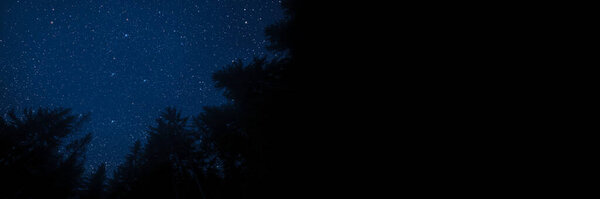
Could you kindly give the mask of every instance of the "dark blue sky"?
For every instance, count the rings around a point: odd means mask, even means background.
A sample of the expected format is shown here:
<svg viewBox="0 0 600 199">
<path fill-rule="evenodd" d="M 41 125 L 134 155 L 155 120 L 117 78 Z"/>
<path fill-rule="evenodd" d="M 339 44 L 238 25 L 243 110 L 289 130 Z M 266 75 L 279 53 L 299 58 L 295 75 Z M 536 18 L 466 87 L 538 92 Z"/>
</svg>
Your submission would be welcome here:
<svg viewBox="0 0 600 199">
<path fill-rule="evenodd" d="M 247 61 L 256 56 L 272 56 L 265 49 L 264 27 L 281 19 L 283 15 L 277 0 L 92 0 L 73 1 L 69 0 L 0 0 L 0 112 L 31 107 L 61 107 L 72 108 L 76 114 L 90 112 L 92 120 L 86 125 L 85 132 L 92 132 L 94 136 L 87 155 L 87 170 L 103 162 L 107 162 L 108 169 L 112 169 L 122 161 L 136 139 L 144 139 L 147 129 L 167 106 L 173 106 L 183 111 L 183 115 L 195 115 L 201 112 L 203 106 L 220 104 L 226 102 L 219 90 L 214 89 L 210 78 L 213 72 L 237 59 Z"/>
</svg>

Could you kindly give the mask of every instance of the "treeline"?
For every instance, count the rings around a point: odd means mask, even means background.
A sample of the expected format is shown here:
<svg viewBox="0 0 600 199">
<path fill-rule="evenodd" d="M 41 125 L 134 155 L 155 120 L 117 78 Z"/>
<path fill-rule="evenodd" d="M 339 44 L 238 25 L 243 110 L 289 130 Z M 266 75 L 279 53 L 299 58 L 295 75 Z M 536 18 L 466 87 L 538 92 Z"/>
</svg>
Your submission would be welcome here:
<svg viewBox="0 0 600 199">
<path fill-rule="evenodd" d="M 11 111 L 0 118 L 0 198 L 282 198 L 302 195 L 296 190 L 309 189 L 311 183 L 298 188 L 294 182 L 308 171 L 305 167 L 313 167 L 320 163 L 308 161 L 311 146 L 306 143 L 308 137 L 317 138 L 316 132 L 307 125 L 321 116 L 306 117 L 305 113 L 315 109 L 311 106 L 317 96 L 308 92 L 311 85 L 307 83 L 307 74 L 314 69 L 307 59 L 309 46 L 299 32 L 309 26 L 301 16 L 306 14 L 303 4 L 298 1 L 283 1 L 286 16 L 284 20 L 267 28 L 265 32 L 271 43 L 269 49 L 285 56 L 274 59 L 258 58 L 247 64 L 238 61 L 213 74 L 213 80 L 231 102 L 220 106 L 205 107 L 203 112 L 193 117 L 184 117 L 174 108 L 166 108 L 148 131 L 149 136 L 146 143 L 135 142 L 127 156 L 125 162 L 118 166 L 111 178 L 107 177 L 105 165 L 99 165 L 97 171 L 90 176 L 83 176 L 86 147 L 91 138 L 90 134 L 77 138 L 72 138 L 87 119 L 87 115 L 75 115 L 68 109 L 50 109 L 27 110 L 20 116 Z"/>
</svg>

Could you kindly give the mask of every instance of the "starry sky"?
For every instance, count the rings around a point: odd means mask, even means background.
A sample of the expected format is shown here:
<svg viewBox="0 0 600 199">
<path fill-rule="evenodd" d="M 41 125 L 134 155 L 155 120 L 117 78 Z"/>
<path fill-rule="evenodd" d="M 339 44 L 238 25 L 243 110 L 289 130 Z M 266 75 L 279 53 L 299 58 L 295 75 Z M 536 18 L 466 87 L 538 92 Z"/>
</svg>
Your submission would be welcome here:
<svg viewBox="0 0 600 199">
<path fill-rule="evenodd" d="M 264 28 L 282 19 L 284 14 L 280 8 L 280 1 L 275 0 L 0 0 L 0 113 L 15 109 L 44 107 L 53 108 L 59 107 L 72 108 L 74 113 L 91 113 L 91 121 L 84 126 L 84 132 L 93 132 L 94 138 L 88 148 L 86 167 L 88 171 L 105 161 L 110 171 L 121 163 L 135 140 L 145 141 L 148 126 L 153 125 L 160 112 L 168 106 L 174 106 L 188 116 L 196 115 L 202 111 L 202 107 L 226 103 L 221 90 L 214 89 L 211 74 L 238 59 L 247 62 L 256 56 L 277 57 L 264 49 L 268 43 L 264 35 Z"/>
</svg>

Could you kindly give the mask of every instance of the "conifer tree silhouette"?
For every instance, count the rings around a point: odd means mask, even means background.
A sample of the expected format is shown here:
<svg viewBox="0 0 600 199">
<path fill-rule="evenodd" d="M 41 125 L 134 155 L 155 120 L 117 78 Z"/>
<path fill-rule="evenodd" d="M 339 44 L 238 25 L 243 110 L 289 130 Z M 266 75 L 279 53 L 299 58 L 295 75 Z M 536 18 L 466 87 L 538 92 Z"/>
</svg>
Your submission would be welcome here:
<svg viewBox="0 0 600 199">
<path fill-rule="evenodd" d="M 199 116 L 211 132 L 224 163 L 225 177 L 239 175 L 238 180 L 224 178 L 229 185 L 224 192 L 229 193 L 243 193 L 234 198 L 275 198 L 294 192 L 295 188 L 290 185 L 294 179 L 300 179 L 314 161 L 307 154 L 312 153 L 310 146 L 304 145 L 313 142 L 315 137 L 306 135 L 317 130 L 315 118 L 322 117 L 317 113 L 324 110 L 316 109 L 314 92 L 318 90 L 318 79 L 306 79 L 323 70 L 314 68 L 317 63 L 311 62 L 309 50 L 314 47 L 306 39 L 304 29 L 310 29 L 306 12 L 307 7 L 304 1 L 289 0 L 282 3 L 286 16 L 283 20 L 267 28 L 265 33 L 270 42 L 269 49 L 283 56 L 274 59 L 256 58 L 247 64 L 237 61 L 214 73 L 213 78 L 216 87 L 224 90 L 224 96 L 231 100 L 231 104 L 218 107 L 205 108 L 205 112 Z M 242 172 L 231 170 L 239 164 L 238 168 L 243 168 Z"/>
<path fill-rule="evenodd" d="M 105 198 L 106 196 L 106 163 L 101 163 L 97 170 L 91 177 L 87 183 L 87 187 L 83 194 L 82 193 L 82 198 L 94 199 L 98 199 Z"/>
<path fill-rule="evenodd" d="M 201 137 L 198 133 L 187 126 L 188 117 L 181 117 L 181 113 L 173 108 L 167 108 L 156 121 L 156 126 L 152 126 L 148 132 L 149 136 L 148 140 L 143 150 L 139 141 L 134 145 L 124 164 L 120 165 L 110 183 L 110 189 L 109 193 L 110 197 L 117 198 L 162 197 L 169 198 L 207 198 L 205 187 L 206 180 L 205 176 L 206 172 L 204 158 L 208 155 L 202 155 L 204 152 L 198 141 Z"/>
<path fill-rule="evenodd" d="M 109 198 L 128 198 L 129 193 L 135 190 L 139 178 L 141 174 L 141 166 L 143 163 L 141 158 L 142 154 L 142 148 L 141 143 L 138 139 L 132 148 L 130 153 L 126 157 L 125 162 L 118 166 L 118 168 L 114 171 L 113 176 L 109 181 L 108 186 L 108 192 L 107 194 Z"/>
<path fill-rule="evenodd" d="M 70 109 L 39 109 L 35 110 L 31 109 L 24 109 L 22 116 L 18 116 L 14 111 L 10 111 L 0 118 L 0 177 L 0 182 L 3 186 L 0 195 L 9 198 L 62 198 L 73 197 L 76 190 L 82 186 L 83 163 L 87 145 L 91 139 L 91 133 L 79 138 L 73 139 L 70 143 L 66 143 L 67 138 L 73 136 L 79 131 L 82 124 L 88 120 L 89 116 L 83 114 L 78 116 L 71 114 Z"/>
</svg>

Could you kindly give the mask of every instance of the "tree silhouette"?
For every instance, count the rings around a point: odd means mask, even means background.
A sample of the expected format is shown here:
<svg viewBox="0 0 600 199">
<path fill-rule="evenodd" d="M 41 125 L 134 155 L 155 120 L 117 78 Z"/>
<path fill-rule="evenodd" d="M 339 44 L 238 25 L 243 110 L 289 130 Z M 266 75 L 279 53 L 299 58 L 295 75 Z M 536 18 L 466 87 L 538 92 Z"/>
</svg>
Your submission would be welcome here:
<svg viewBox="0 0 600 199">
<path fill-rule="evenodd" d="M 205 108 L 205 112 L 198 117 L 204 121 L 207 131 L 210 131 L 224 162 L 225 175 L 242 175 L 236 180 L 225 178 L 227 183 L 239 183 L 245 198 L 277 198 L 295 191 L 293 179 L 301 179 L 311 166 L 316 163 L 306 154 L 312 154 L 311 146 L 306 146 L 316 137 L 307 135 L 316 131 L 316 119 L 323 116 L 318 114 L 324 110 L 317 107 L 317 95 L 320 79 L 315 79 L 313 74 L 324 70 L 315 68 L 318 63 L 309 58 L 311 46 L 303 30 L 310 28 L 306 12 L 306 2 L 292 0 L 282 2 L 286 15 L 285 19 L 267 28 L 265 32 L 270 42 L 269 49 L 284 56 L 269 60 L 262 58 L 256 58 L 246 65 L 240 61 L 235 62 L 214 73 L 213 79 L 217 88 L 223 89 L 225 96 L 233 102 L 229 105 Z M 231 186 L 232 190 L 224 191 L 236 193 L 235 186 Z M 227 168 L 243 168 L 241 172 Z"/>
<path fill-rule="evenodd" d="M 114 173 L 112 179 L 110 179 L 109 186 L 108 194 L 109 198 L 127 198 L 128 194 L 136 187 L 139 178 L 141 174 L 141 166 L 143 163 L 141 158 L 142 154 L 142 149 L 140 141 L 138 140 L 131 149 L 131 153 L 127 155 L 125 162 L 120 165 Z"/>
<path fill-rule="evenodd" d="M 98 170 L 92 175 L 87 184 L 87 188 L 86 189 L 82 195 L 82 198 L 96 199 L 105 198 L 106 196 L 106 167 L 105 163 L 102 163 L 98 168 Z"/>
<path fill-rule="evenodd" d="M 82 115 L 76 116 L 71 114 L 69 109 L 40 109 L 25 109 L 21 118 L 13 111 L 9 111 L 4 117 L 0 117 L 0 177 L 0 184 L 4 185 L 1 195 L 10 198 L 40 198 L 44 197 L 59 198 L 66 198 L 70 196 L 82 185 L 81 175 L 83 171 L 84 154 L 86 150 L 86 145 L 91 141 L 91 134 L 88 134 L 65 145 L 65 141 L 70 137 L 74 136 L 84 122 L 88 120 L 88 115 Z"/>
<path fill-rule="evenodd" d="M 109 194 L 111 197 L 124 198 L 154 197 L 175 198 L 206 198 L 207 192 L 204 187 L 207 180 L 204 176 L 210 169 L 205 167 L 210 161 L 203 160 L 209 156 L 203 154 L 204 152 L 199 141 L 201 137 L 198 133 L 187 126 L 188 117 L 181 117 L 181 113 L 172 108 L 167 108 L 156 121 L 156 126 L 151 127 L 148 132 L 149 138 L 142 152 L 139 140 L 134 146 L 125 163 L 118 167 L 110 184 L 111 190 Z"/>
</svg>

